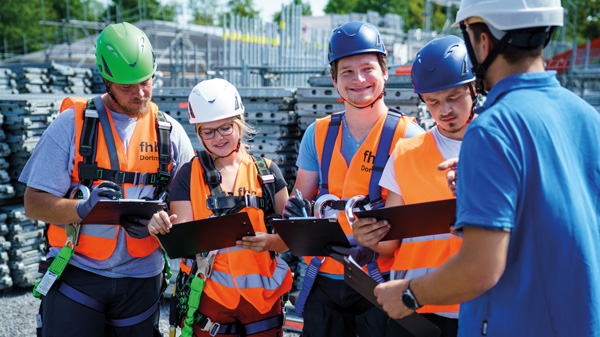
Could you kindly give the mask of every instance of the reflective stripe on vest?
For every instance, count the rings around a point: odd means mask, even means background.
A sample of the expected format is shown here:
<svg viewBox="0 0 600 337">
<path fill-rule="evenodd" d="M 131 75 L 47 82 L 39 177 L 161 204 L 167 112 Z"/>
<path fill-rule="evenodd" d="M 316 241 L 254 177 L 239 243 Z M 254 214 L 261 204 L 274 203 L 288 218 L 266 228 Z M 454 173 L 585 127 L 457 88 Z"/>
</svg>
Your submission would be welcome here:
<svg viewBox="0 0 600 337">
<path fill-rule="evenodd" d="M 447 185 L 446 172 L 437 170 L 437 165 L 444 160 L 436 145 L 433 135 L 429 132 L 402 141 L 397 144 L 393 154 L 395 176 L 406 204 L 410 204 L 449 199 L 454 198 Z M 400 248 L 396 250 L 394 262 L 392 269 L 402 275 L 408 280 L 431 272 L 441 265 L 450 257 L 459 251 L 462 239 L 449 234 L 443 234 L 403 239 Z M 457 313 L 460 305 L 436 306 L 426 305 L 419 309 L 418 313 Z"/>
<path fill-rule="evenodd" d="M 357 195 L 368 195 L 372 169 L 383 127 L 387 114 L 383 114 L 375 124 L 359 148 L 348 166 L 341 153 L 342 123 L 340 124 L 337 138 L 333 149 L 328 177 L 328 192 L 342 199 L 348 199 Z M 328 131 L 331 115 L 315 121 L 315 143 L 320 164 L 322 160 L 326 135 Z M 416 119 L 403 115 L 399 120 L 392 139 L 392 144 L 396 143 L 399 139 L 405 137 L 408 125 Z M 343 275 L 343 265 L 333 259 L 326 258 L 318 271 L 325 273 L 339 275 Z M 344 212 L 340 212 L 337 219 L 346 235 L 353 233 Z M 381 273 L 390 271 L 393 258 L 388 257 L 377 260 Z M 387 198 L 387 190 L 382 189 L 382 198 Z M 304 257 L 309 264 L 312 257 Z M 391 145 L 389 153 L 393 149 Z"/>
<path fill-rule="evenodd" d="M 272 259 L 269 252 L 256 253 L 248 249 L 232 247 L 219 250 L 214 262 L 211 276 L 207 281 L 204 289 L 203 296 L 208 296 L 222 305 L 230 309 L 237 308 L 241 295 L 261 313 L 265 313 L 269 311 L 277 300 L 286 292 L 290 290 L 293 282 L 291 273 L 286 263 L 278 258 Z M 204 219 L 214 214 L 206 206 L 206 199 L 210 194 L 209 188 L 204 182 L 202 176 L 202 166 L 196 156 L 193 160 L 190 179 L 190 194 L 196 197 L 191 198 L 194 220 Z M 252 158 L 246 154 L 239 166 L 233 191 L 255 192 L 258 197 L 263 197 L 261 185 L 258 179 L 258 170 Z M 266 232 L 263 210 L 254 208 L 244 208 L 241 212 L 247 212 L 255 232 Z M 270 161 L 266 161 L 269 166 Z"/>
<path fill-rule="evenodd" d="M 123 144 L 115 130 L 112 116 L 108 112 L 108 117 L 111 125 L 121 171 L 134 172 L 157 172 L 159 165 L 159 157 L 157 148 L 156 119 L 158 108 L 155 104 L 151 103 L 151 110 L 138 119 L 126 152 Z M 85 229 L 90 225 L 83 225 L 79 243 L 75 248 L 76 252 L 92 259 L 101 260 L 108 259 L 113 253 L 116 247 L 119 226 L 97 225 L 106 228 L 102 230 Z M 78 163 L 84 161 L 79 151 L 80 139 L 82 135 L 83 121 L 83 114 L 86 106 L 85 102 L 76 102 L 74 107 L 75 111 L 74 117 L 75 129 L 75 163 L 71 178 L 73 184 L 79 183 Z M 132 257 L 146 257 L 159 247 L 157 240 L 152 237 L 141 239 L 135 239 L 126 234 L 127 250 Z M 100 126 L 97 131 L 96 161 L 99 167 L 111 168 L 108 150 L 105 141 L 103 130 Z M 65 229 L 51 224 L 48 230 L 48 240 L 50 245 L 56 247 L 63 247 L 66 241 Z M 123 185 L 124 198 L 136 199 L 142 196 L 130 193 L 135 192 L 154 190 L 153 186 L 133 189 L 134 185 L 128 183 Z M 111 237 L 107 234 L 109 230 L 115 231 L 115 235 Z M 93 185 L 99 184 L 103 180 L 96 180 Z M 169 169 L 173 166 L 171 162 Z"/>
</svg>

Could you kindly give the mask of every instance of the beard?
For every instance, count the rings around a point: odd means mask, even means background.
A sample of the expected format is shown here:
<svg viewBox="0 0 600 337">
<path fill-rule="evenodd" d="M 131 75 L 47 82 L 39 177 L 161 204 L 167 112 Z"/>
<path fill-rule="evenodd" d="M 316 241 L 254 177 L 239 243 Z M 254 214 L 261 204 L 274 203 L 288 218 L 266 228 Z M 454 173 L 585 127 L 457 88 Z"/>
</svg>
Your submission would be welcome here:
<svg viewBox="0 0 600 337">
<path fill-rule="evenodd" d="M 130 117 L 136 117 L 143 116 L 148 110 L 150 102 L 150 98 L 143 98 L 141 99 L 135 99 L 130 101 L 125 105 L 120 105 L 123 111 L 123 113 Z M 142 103 L 141 106 L 137 104 Z"/>
</svg>

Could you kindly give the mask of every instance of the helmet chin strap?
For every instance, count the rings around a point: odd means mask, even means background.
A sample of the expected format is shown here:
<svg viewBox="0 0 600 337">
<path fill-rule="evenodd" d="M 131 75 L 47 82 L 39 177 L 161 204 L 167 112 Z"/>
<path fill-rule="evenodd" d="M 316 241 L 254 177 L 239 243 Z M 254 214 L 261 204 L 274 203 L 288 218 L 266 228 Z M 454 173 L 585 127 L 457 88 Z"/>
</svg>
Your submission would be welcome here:
<svg viewBox="0 0 600 337">
<path fill-rule="evenodd" d="M 106 90 L 106 91 L 113 100 L 118 106 L 122 108 L 122 105 L 118 102 L 116 98 L 113 94 L 110 87 L 109 83 L 110 83 L 109 81 L 103 78 Z"/>
<path fill-rule="evenodd" d="M 373 108 L 374 105 L 378 100 L 383 98 L 383 94 L 385 90 L 385 85 L 380 95 L 371 102 L 363 106 L 358 106 L 351 103 L 345 99 L 343 97 L 339 92 L 339 89 L 336 89 L 338 93 L 340 96 L 344 101 L 345 102 L 358 109 L 364 109 L 368 107 Z"/>
<path fill-rule="evenodd" d="M 486 71 L 495 59 L 505 48 L 512 36 L 510 31 L 505 34 L 488 55 L 482 64 L 477 61 L 473 47 L 470 40 L 466 25 L 461 21 L 460 26 L 471 62 L 473 66 L 472 70 L 476 77 L 476 86 L 477 92 L 487 96 L 487 93 L 484 89 L 483 83 Z"/>
</svg>

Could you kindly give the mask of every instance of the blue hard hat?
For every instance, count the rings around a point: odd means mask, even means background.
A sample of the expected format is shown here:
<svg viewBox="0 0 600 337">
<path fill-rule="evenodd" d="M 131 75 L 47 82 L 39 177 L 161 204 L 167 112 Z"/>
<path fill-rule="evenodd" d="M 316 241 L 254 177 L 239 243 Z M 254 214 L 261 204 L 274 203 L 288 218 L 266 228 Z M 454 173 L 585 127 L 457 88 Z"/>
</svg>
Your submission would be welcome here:
<svg viewBox="0 0 600 337">
<path fill-rule="evenodd" d="M 364 53 L 380 53 L 387 56 L 384 44 L 378 31 L 372 24 L 360 21 L 353 21 L 342 25 L 334 30 L 329 42 L 329 46 L 328 59 L 330 64 L 334 61 L 344 57 Z"/>
<path fill-rule="evenodd" d="M 472 65 L 468 55 L 467 49 L 463 40 L 456 36 L 452 35 L 435 39 L 426 44 L 417 54 L 412 67 L 411 76 L 414 88 L 414 92 L 420 94 L 440 91 L 471 82 L 476 78 L 472 71 Z"/>
</svg>

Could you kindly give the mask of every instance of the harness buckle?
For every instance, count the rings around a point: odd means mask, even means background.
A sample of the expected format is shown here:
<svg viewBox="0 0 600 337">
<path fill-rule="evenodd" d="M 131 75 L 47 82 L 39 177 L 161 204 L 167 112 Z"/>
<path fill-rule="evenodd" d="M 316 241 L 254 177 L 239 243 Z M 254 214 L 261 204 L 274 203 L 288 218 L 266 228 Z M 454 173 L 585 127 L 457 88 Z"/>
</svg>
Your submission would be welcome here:
<svg viewBox="0 0 600 337">
<path fill-rule="evenodd" d="M 254 191 L 252 194 L 250 192 L 246 192 L 246 193 L 244 196 L 245 203 L 247 208 L 251 208 L 253 207 L 257 209 L 260 209 L 258 200 L 259 198 Z"/>
<path fill-rule="evenodd" d="M 124 184 L 125 182 L 126 176 L 126 172 L 120 171 L 116 171 L 114 175 L 114 182 L 118 184 Z"/>
<path fill-rule="evenodd" d="M 168 185 L 171 175 L 169 172 L 164 172 L 159 170 L 157 173 L 157 177 L 156 182 L 157 185 L 160 184 Z"/>
<path fill-rule="evenodd" d="M 259 175 L 259 178 L 263 184 L 266 184 L 275 182 L 275 178 L 273 174 L 270 174 L 266 175 Z"/>
<path fill-rule="evenodd" d="M 167 121 L 158 121 L 158 127 L 159 129 L 171 131 L 172 129 L 172 124 Z"/>
<path fill-rule="evenodd" d="M 214 322 L 212 322 L 210 318 L 206 317 L 206 321 L 202 327 L 199 328 L 203 331 L 204 331 L 208 332 L 212 337 L 216 336 L 220 328 L 220 323 Z"/>
<path fill-rule="evenodd" d="M 137 172 L 132 172 L 134 173 L 133 180 L 133 185 L 136 186 L 140 185 L 141 181 L 142 183 L 141 177 L 142 179 L 142 173 L 139 171 L 135 171 Z"/>
</svg>

